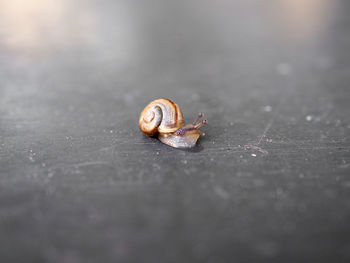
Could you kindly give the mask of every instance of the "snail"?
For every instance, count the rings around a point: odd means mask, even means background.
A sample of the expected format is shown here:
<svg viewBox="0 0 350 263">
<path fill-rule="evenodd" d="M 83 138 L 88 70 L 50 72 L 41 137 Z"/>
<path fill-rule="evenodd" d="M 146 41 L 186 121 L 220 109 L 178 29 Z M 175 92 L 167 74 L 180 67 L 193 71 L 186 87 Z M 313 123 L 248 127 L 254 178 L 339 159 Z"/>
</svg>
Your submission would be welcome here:
<svg viewBox="0 0 350 263">
<path fill-rule="evenodd" d="M 163 143 L 176 148 L 190 148 L 194 146 L 201 135 L 205 135 L 198 129 L 207 123 L 207 120 L 202 120 L 203 114 L 199 113 L 197 119 L 191 124 L 184 125 L 184 120 L 182 112 L 178 105 L 171 100 L 162 98 L 164 99 L 158 99 L 151 102 L 145 107 L 140 116 L 139 121 L 139 127 L 142 132 L 148 136 L 152 137 L 156 137 Z"/>
</svg>

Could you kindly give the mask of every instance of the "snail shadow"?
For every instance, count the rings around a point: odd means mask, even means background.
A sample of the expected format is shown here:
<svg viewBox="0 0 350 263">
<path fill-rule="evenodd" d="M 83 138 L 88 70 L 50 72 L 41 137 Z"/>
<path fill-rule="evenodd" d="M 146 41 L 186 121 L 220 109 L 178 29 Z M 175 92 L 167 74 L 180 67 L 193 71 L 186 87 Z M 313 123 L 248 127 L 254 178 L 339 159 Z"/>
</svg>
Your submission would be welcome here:
<svg viewBox="0 0 350 263">
<path fill-rule="evenodd" d="M 204 147 L 198 142 L 194 147 L 190 148 L 177 148 L 178 150 L 187 152 L 196 153 L 200 152 L 204 150 Z"/>
<path fill-rule="evenodd" d="M 160 147 L 166 150 L 166 149 L 171 150 L 181 151 L 195 153 L 200 152 L 204 150 L 204 148 L 201 144 L 201 142 L 206 140 L 211 137 L 206 135 L 205 136 L 201 136 L 194 147 L 190 148 L 178 148 L 172 147 L 168 145 L 163 143 L 158 139 L 155 137 L 149 137 L 144 135 L 141 140 L 144 145 L 152 145 L 152 147 Z"/>
</svg>

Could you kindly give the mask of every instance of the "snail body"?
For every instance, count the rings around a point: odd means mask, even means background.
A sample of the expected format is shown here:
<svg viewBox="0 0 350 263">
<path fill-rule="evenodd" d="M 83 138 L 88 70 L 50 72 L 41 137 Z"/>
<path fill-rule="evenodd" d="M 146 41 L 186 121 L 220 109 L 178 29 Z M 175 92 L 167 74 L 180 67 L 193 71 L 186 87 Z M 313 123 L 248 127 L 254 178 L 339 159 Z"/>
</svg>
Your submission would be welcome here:
<svg viewBox="0 0 350 263">
<path fill-rule="evenodd" d="M 205 135 L 198 129 L 208 122 L 206 120 L 200 121 L 203 115 L 199 114 L 196 120 L 191 124 L 184 125 L 184 120 L 182 112 L 178 105 L 169 99 L 158 99 L 149 103 L 142 112 L 139 119 L 139 127 L 142 132 L 148 136 L 153 137 L 157 136 L 160 141 L 170 146 L 177 148 L 190 148 L 194 146 L 201 135 Z"/>
</svg>

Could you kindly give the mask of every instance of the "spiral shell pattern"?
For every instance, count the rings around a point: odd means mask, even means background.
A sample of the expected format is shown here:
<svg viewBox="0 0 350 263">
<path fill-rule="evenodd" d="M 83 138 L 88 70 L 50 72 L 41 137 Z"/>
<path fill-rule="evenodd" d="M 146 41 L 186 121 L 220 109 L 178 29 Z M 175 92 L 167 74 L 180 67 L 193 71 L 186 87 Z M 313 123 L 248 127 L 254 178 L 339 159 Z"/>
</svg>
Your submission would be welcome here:
<svg viewBox="0 0 350 263">
<path fill-rule="evenodd" d="M 144 133 L 149 136 L 154 136 L 158 134 L 162 134 L 173 133 L 184 125 L 184 120 L 183 115 L 178 105 L 172 101 L 168 99 L 158 99 L 151 102 L 145 107 L 140 116 L 139 120 L 139 124 L 140 130 Z"/>
</svg>

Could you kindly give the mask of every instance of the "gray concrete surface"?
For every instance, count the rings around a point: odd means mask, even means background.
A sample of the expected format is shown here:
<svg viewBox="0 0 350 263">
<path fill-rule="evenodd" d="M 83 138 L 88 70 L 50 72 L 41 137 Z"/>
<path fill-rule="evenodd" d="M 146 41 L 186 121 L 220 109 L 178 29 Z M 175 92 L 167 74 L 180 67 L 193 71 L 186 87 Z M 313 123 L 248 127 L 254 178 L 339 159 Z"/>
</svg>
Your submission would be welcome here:
<svg viewBox="0 0 350 263">
<path fill-rule="evenodd" d="M 350 34 L 349 1 L 298 1 L 294 0 L 274 1 L 196 1 L 67 1 L 1 1 L 0 20 L 0 262 L 84 262 L 182 262 L 350 262 Z M 138 115 L 148 102 L 159 97 L 171 98 L 180 106 L 187 121 L 192 121 L 199 112 L 204 112 L 209 123 L 203 130 L 207 135 L 201 139 L 197 147 L 189 151 L 173 149 L 141 134 L 137 127 Z"/>
</svg>

